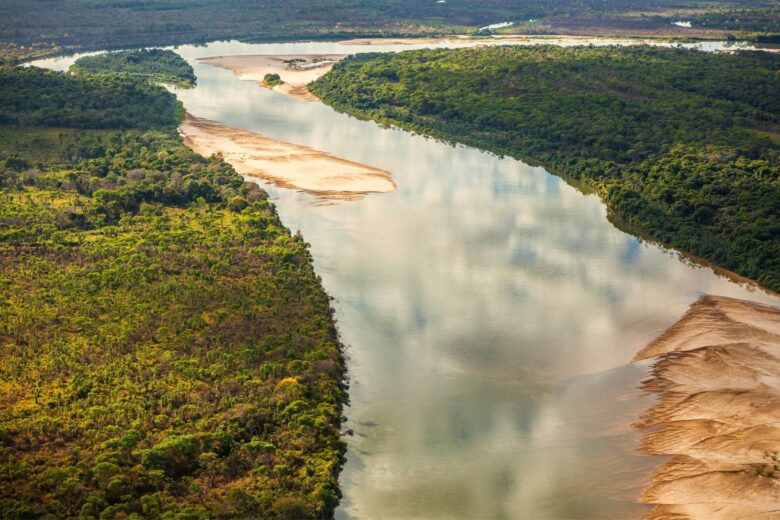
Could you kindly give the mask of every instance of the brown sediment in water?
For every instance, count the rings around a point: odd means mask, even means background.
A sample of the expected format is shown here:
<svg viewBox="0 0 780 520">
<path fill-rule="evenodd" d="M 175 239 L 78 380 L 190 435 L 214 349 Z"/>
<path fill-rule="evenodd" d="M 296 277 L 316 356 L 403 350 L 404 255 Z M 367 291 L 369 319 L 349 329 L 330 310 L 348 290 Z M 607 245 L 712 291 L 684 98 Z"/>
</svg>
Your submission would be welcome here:
<svg viewBox="0 0 780 520">
<path fill-rule="evenodd" d="M 208 156 L 218 153 L 241 174 L 262 178 L 279 186 L 308 192 L 323 200 L 357 200 L 369 193 L 392 192 L 396 187 L 388 172 L 350 161 L 335 157 L 327 153 L 303 146 L 267 138 L 256 133 L 227 126 L 187 114 L 179 128 L 186 145 L 201 155 Z"/>
<path fill-rule="evenodd" d="M 651 455 L 663 455 L 673 457 L 657 468 L 640 500 L 654 505 L 647 518 L 713 519 L 726 518 L 780 518 L 780 310 L 764 305 L 720 296 L 704 296 L 694 303 L 682 318 L 636 355 L 636 360 L 658 358 L 651 368 L 651 377 L 642 383 L 643 390 L 659 394 L 658 401 L 643 414 L 636 426 L 644 430 L 640 450 Z"/>
<path fill-rule="evenodd" d="M 202 63 L 229 70 L 240 79 L 256 81 L 259 85 L 303 101 L 315 101 L 319 99 L 309 91 L 307 85 L 331 70 L 334 64 L 347 56 L 339 54 L 304 54 L 300 55 L 252 55 L 220 56 L 197 59 Z M 284 83 L 270 88 L 264 83 L 264 79 L 267 74 L 278 74 Z"/>
</svg>

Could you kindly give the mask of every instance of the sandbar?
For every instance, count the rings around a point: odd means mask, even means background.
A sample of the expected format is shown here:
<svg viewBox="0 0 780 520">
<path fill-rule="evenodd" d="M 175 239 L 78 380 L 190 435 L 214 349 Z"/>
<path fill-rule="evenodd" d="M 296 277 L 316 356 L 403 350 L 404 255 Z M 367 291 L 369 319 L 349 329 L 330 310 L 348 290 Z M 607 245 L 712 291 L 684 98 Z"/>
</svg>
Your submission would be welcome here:
<svg viewBox="0 0 780 520">
<path fill-rule="evenodd" d="M 641 500 L 654 506 L 646 518 L 724 519 L 729 518 L 780 518 L 780 309 L 747 301 L 708 295 L 695 302 L 683 317 L 637 354 L 636 360 L 655 358 L 650 377 L 642 383 L 643 390 L 659 395 L 656 403 L 644 412 L 635 426 L 644 430 L 640 448 L 645 454 L 671 456 L 669 460 L 659 466 L 645 488 Z"/>
<path fill-rule="evenodd" d="M 241 174 L 261 178 L 283 187 L 301 190 L 318 196 L 324 199 L 358 199 L 369 193 L 382 193 L 394 191 L 396 186 L 388 172 L 344 159 L 304 146 L 268 138 L 256 133 L 228 126 L 187 114 L 179 129 L 183 136 L 185 144 L 201 155 L 208 156 L 218 153 Z"/>
<path fill-rule="evenodd" d="M 201 63 L 230 70 L 240 79 L 255 81 L 260 85 L 303 101 L 318 101 L 317 97 L 308 90 L 307 85 L 331 70 L 334 64 L 345 58 L 345 54 L 309 54 L 305 55 L 252 55 L 220 56 L 197 59 Z M 284 83 L 271 87 L 264 83 L 264 79 L 267 74 L 278 74 Z"/>
<path fill-rule="evenodd" d="M 217 152 L 241 174 L 264 179 L 282 187 L 301 190 L 326 199 L 355 200 L 369 193 L 386 193 L 396 189 L 389 172 L 333 156 L 328 153 L 304 146 L 268 138 L 256 133 L 235 128 L 187 114 L 179 129 L 184 137 L 184 143 L 196 152 L 207 157 Z"/>
</svg>

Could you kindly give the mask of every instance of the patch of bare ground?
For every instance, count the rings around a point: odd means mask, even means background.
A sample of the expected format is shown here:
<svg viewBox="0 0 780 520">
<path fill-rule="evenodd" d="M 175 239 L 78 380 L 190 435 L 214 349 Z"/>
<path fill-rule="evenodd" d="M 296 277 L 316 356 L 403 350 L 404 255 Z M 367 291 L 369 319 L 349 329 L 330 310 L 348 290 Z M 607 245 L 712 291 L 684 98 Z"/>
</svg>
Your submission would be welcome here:
<svg viewBox="0 0 780 520">
<path fill-rule="evenodd" d="M 346 55 L 330 55 L 308 54 L 306 55 L 253 55 L 219 56 L 199 59 L 198 62 L 229 70 L 242 80 L 252 80 L 265 87 L 303 101 L 317 101 L 316 97 L 308 90 L 307 85 L 331 70 L 334 64 L 343 59 Z M 278 74 L 283 83 L 272 87 L 267 86 L 264 82 L 265 76 L 269 74 Z"/>
<path fill-rule="evenodd" d="M 645 412 L 635 426 L 644 430 L 640 449 L 645 453 L 673 457 L 657 468 L 640 499 L 655 506 L 646 517 L 654 519 L 780 518 L 780 310 L 751 302 L 716 296 L 704 296 L 692 305 L 683 317 L 637 354 L 636 360 L 656 358 L 649 377 L 641 386 L 647 391 L 658 394 L 658 401 Z"/>
</svg>

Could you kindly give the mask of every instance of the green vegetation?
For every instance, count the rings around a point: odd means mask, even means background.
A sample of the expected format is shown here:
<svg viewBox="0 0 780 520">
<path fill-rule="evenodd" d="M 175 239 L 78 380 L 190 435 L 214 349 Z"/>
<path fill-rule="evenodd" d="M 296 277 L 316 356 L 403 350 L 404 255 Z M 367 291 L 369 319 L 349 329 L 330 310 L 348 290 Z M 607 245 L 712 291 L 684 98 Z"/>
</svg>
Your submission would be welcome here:
<svg viewBox="0 0 780 520">
<path fill-rule="evenodd" d="M 180 109 L 173 94 L 140 80 L 13 69 L 0 74 L 0 343 L 0 518 L 328 518 L 339 500 L 337 477 L 345 449 L 339 437 L 345 393 L 344 365 L 327 295 L 314 271 L 306 243 L 283 227 L 264 190 L 243 180 L 221 157 L 202 158 L 184 146 L 175 130 Z"/>
<path fill-rule="evenodd" d="M 157 49 L 142 49 L 138 50 L 111 52 L 83 57 L 77 60 L 70 70 L 77 72 L 86 72 L 92 74 L 105 72 L 116 73 L 124 73 L 134 76 L 141 76 L 153 81 L 188 87 L 195 86 L 196 78 L 193 69 L 183 58 L 173 51 Z"/>
<path fill-rule="evenodd" d="M 275 86 L 284 84 L 284 82 L 278 74 L 273 73 L 269 73 L 264 76 L 263 84 L 271 88 Z"/>
<path fill-rule="evenodd" d="M 28 127 L 63 127 L 83 129 L 148 129 L 158 127 L 168 127 L 183 114 L 182 109 L 174 100 L 160 95 L 160 88 L 143 81 L 131 81 L 127 78 L 111 74 L 81 77 L 77 82 L 67 75 L 35 68 L 17 69 L 0 67 L 0 124 Z"/>
<path fill-rule="evenodd" d="M 477 28 L 498 22 L 516 21 L 515 31 L 537 34 L 580 34 L 603 35 L 628 34 L 692 36 L 722 38 L 725 30 L 741 35 L 743 31 L 765 30 L 769 26 L 776 26 L 780 17 L 775 0 L 719 0 L 706 2 L 670 0 L 521 0 L 448 0 L 441 4 L 433 0 L 250 0 L 59 0 L 55 3 L 38 0 L 6 0 L 0 3 L 0 52 L 22 55 L 77 49 L 97 49 L 204 42 L 219 39 L 240 39 L 246 41 L 259 41 L 311 39 L 335 39 L 362 36 L 394 36 L 469 33 Z M 703 29 L 680 30 L 670 26 L 682 13 L 696 13 L 706 25 Z M 743 13 L 759 9 L 761 20 Z"/>
<path fill-rule="evenodd" d="M 713 27 L 736 31 L 748 31 L 760 33 L 780 33 L 780 5 L 774 3 L 765 7 L 755 8 L 744 6 L 729 6 L 711 10 L 691 16 L 692 23 L 698 26 Z"/>
<path fill-rule="evenodd" d="M 750 278 L 775 291 L 780 291 L 780 116 L 780 56 L 758 52 L 727 54 L 647 47 L 562 48 L 517 46 L 458 50 L 427 50 L 388 54 L 359 55 L 338 63 L 331 72 L 309 86 L 324 101 L 349 113 L 434 136 L 541 163 L 556 174 L 598 190 L 613 215 L 652 238 L 711 261 Z"/>
</svg>

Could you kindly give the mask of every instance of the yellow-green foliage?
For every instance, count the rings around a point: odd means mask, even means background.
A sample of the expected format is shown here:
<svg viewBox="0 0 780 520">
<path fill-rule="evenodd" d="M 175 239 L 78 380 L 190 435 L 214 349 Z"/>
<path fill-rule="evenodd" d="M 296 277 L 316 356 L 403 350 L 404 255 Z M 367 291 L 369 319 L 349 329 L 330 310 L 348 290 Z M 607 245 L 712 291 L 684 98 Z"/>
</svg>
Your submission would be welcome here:
<svg viewBox="0 0 780 520">
<path fill-rule="evenodd" d="M 170 130 L 142 133 L 80 131 L 79 142 L 97 143 L 75 153 L 67 165 L 40 164 L 40 159 L 18 155 L 0 164 L 0 517 L 169 518 L 319 518 L 331 516 L 339 496 L 337 478 L 344 452 L 339 432 L 345 393 L 343 361 L 327 295 L 313 270 L 306 243 L 284 228 L 262 189 L 246 183 L 218 157 L 204 159 L 187 150 Z"/>
</svg>

